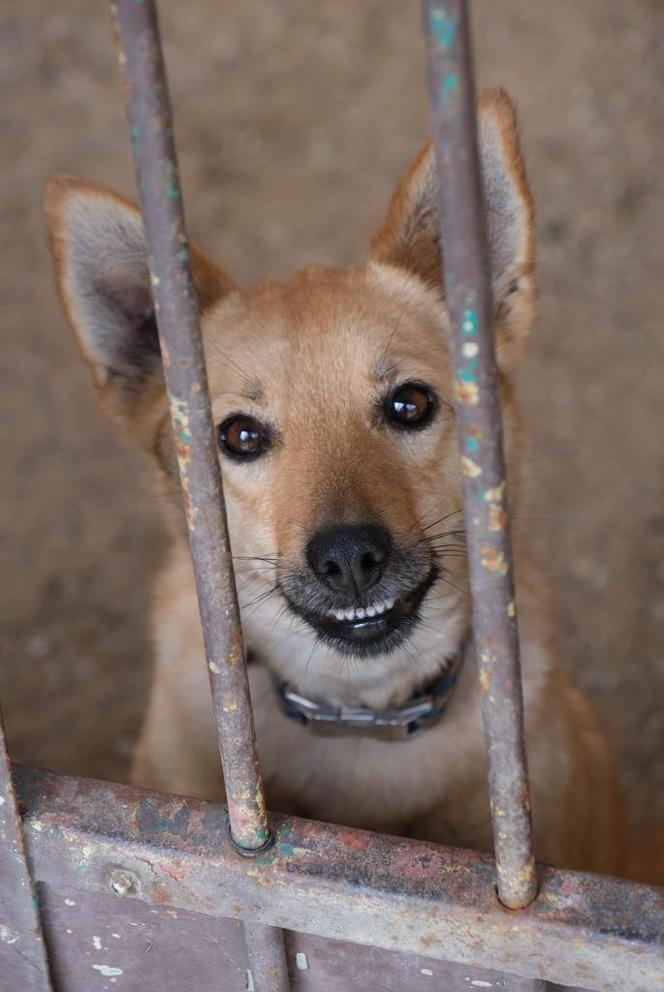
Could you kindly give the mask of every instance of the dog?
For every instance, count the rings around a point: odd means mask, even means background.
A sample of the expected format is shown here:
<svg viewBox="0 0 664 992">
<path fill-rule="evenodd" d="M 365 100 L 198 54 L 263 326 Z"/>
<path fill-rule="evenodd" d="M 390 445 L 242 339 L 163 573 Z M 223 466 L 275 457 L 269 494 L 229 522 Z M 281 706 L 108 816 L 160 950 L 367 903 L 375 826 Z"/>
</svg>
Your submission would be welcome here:
<svg viewBox="0 0 664 992">
<path fill-rule="evenodd" d="M 492 840 L 479 688 L 474 663 L 462 506 L 462 464 L 457 445 L 443 265 L 440 254 L 435 157 L 428 143 L 400 181 L 363 264 L 352 268 L 313 267 L 245 289 L 193 244 L 191 250 L 245 636 L 251 656 L 250 683 L 268 804 L 272 809 L 346 825 L 490 851 Z M 45 199 L 59 293 L 95 386 L 101 409 L 153 458 L 166 489 L 174 490 L 177 473 L 141 217 L 135 205 L 100 185 L 65 177 L 49 181 Z M 616 874 L 623 869 L 625 841 L 622 810 L 611 754 L 589 705 L 555 661 L 547 593 L 519 540 L 516 558 L 526 729 L 536 856 L 549 863 Z M 146 720 L 137 748 L 132 780 L 136 785 L 209 799 L 223 799 L 223 784 L 183 513 L 174 499 L 166 509 L 173 547 L 158 578 L 152 617 L 156 672 Z M 519 146 L 515 113 L 507 93 L 500 89 L 485 91 L 478 101 L 478 132 L 487 221 L 496 342 L 511 506 L 518 514 L 527 477 L 513 375 L 537 316 L 534 211 Z"/>
</svg>

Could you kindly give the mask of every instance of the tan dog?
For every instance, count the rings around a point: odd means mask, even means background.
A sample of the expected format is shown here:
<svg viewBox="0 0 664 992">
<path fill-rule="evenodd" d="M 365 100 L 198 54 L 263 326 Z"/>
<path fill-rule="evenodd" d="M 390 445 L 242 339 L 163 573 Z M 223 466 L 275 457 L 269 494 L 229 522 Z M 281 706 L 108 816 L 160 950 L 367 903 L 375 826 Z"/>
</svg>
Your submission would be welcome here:
<svg viewBox="0 0 664 992">
<path fill-rule="evenodd" d="M 312 268 L 244 290 L 196 248 L 193 252 L 213 404 L 247 641 L 256 660 L 249 669 L 269 806 L 325 820 L 483 849 L 492 847 L 479 693 L 468 633 L 471 620 L 465 564 L 461 489 L 443 282 L 440 270 L 434 157 L 427 145 L 398 187 L 365 266 L 350 269 Z M 57 179 L 48 184 L 46 203 L 60 292 L 106 412 L 155 457 L 172 490 L 176 472 L 141 221 L 136 208 L 107 189 L 73 179 Z M 586 702 L 552 661 L 544 597 L 527 561 L 520 554 L 517 571 L 528 748 L 537 857 L 569 866 L 619 872 L 622 858 L 622 821 L 608 749 Z M 138 785 L 211 798 L 222 795 L 221 775 L 186 535 L 179 510 L 172 510 L 173 549 L 158 583 L 153 620 L 157 674 L 133 776 Z M 489 91 L 480 99 L 479 120 L 512 508 L 520 506 L 522 440 L 509 376 L 536 317 L 533 209 L 517 142 L 514 112 L 504 91 Z M 431 706 L 421 732 L 398 742 L 339 725 L 343 733 L 321 736 L 303 722 L 302 706 L 339 707 L 346 723 L 353 706 L 366 716 L 392 709 L 404 723 L 404 707 L 424 694 Z M 274 685 L 285 684 L 298 696 L 279 697 Z"/>
</svg>

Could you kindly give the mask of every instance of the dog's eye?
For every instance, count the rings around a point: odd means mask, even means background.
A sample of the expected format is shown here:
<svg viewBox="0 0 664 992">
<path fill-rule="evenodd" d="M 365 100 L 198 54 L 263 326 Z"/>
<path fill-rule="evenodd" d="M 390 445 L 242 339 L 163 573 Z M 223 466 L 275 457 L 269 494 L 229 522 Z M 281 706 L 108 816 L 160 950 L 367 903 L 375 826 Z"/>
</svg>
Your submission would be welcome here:
<svg viewBox="0 0 664 992">
<path fill-rule="evenodd" d="M 218 426 L 218 441 L 220 449 L 229 456 L 238 460 L 249 460 L 257 458 L 269 448 L 271 439 L 268 429 L 257 420 L 247 415 L 235 414 L 229 417 Z"/>
<path fill-rule="evenodd" d="M 437 409 L 438 403 L 436 395 L 426 384 L 411 382 L 400 385 L 391 392 L 386 399 L 385 406 L 385 415 L 388 422 L 391 426 L 401 429 L 422 429 L 430 423 Z"/>
</svg>

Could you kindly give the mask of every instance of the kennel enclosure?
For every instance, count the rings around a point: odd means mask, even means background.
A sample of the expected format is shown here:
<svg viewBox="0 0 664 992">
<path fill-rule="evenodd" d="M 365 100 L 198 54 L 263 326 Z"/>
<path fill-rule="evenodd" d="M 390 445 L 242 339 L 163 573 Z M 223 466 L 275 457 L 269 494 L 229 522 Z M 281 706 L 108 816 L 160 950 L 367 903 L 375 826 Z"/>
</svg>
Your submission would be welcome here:
<svg viewBox="0 0 664 992">
<path fill-rule="evenodd" d="M 456 378 L 475 388 L 457 391 L 456 412 L 460 436 L 481 439 L 472 459 L 482 472 L 464 477 L 464 501 L 475 636 L 489 761 L 495 857 L 267 813 L 263 796 L 216 444 L 208 395 L 155 3 L 150 0 L 118 0 L 112 7 L 128 104 L 131 138 L 151 266 L 151 275 L 227 794 L 227 806 L 10 766 L 3 740 L 0 760 L 0 991 L 69 992 L 116 989 L 284 992 L 292 990 L 430 990 L 503 988 L 536 992 L 544 982 L 602 992 L 652 990 L 664 986 L 664 897 L 657 888 L 534 864 L 529 808 L 512 564 L 479 163 L 467 5 L 463 0 L 430 0 L 424 4 L 430 99 L 439 178 L 441 226 Z"/>
</svg>

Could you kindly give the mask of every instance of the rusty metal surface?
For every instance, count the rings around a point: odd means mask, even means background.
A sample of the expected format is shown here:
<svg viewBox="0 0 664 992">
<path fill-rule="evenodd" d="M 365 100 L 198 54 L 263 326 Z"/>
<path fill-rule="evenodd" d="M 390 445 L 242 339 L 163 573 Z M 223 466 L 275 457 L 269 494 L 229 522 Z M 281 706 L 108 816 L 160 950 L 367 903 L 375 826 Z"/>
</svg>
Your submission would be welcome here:
<svg viewBox="0 0 664 992">
<path fill-rule="evenodd" d="M 54 982 L 62 992 L 199 992 L 244 992 L 257 987 L 244 944 L 240 921 L 173 909 L 166 905 L 151 905 L 138 899 L 122 900 L 111 895 L 83 892 L 74 887 L 43 886 L 44 926 L 51 953 Z M 433 960 L 425 955 L 409 955 L 309 935 L 286 932 L 286 945 L 294 992 L 476 992 L 480 990 L 509 990 L 504 977 L 497 972 Z M 20 986 L 4 985 L 0 971 L 0 991 L 20 992 Z"/>
<path fill-rule="evenodd" d="M 524 742 L 518 634 L 502 440 L 502 419 L 493 340 L 491 292 L 475 116 L 475 94 L 470 47 L 467 3 L 463 0 L 424 0 L 424 16 L 428 50 L 429 90 L 439 181 L 439 204 L 447 305 L 451 321 L 455 384 L 455 406 L 464 470 L 464 501 L 475 642 L 482 693 L 483 716 L 489 761 L 489 779 L 498 889 L 502 902 L 513 909 L 525 906 L 535 897 L 537 882 L 533 856 L 529 793 Z"/>
<path fill-rule="evenodd" d="M 664 891 L 603 877 L 540 866 L 540 891 L 534 903 L 518 913 L 505 908 L 495 896 L 493 858 L 479 853 L 447 848 L 292 818 L 274 817 L 275 845 L 258 858 L 238 858 L 228 838 L 219 845 L 221 806 L 103 783 L 20 769 L 15 772 L 18 792 L 25 811 L 25 837 L 35 879 L 54 888 L 70 886 L 89 893 L 112 893 L 118 877 L 125 879 L 125 902 L 136 899 L 177 912 L 190 911 L 214 917 L 250 918 L 261 924 L 448 961 L 605 992 L 644 992 L 659 987 L 664 970 Z"/>
<path fill-rule="evenodd" d="M 154 1 L 121 0 L 111 5 L 117 31 L 120 65 L 126 80 L 133 153 L 149 255 L 154 298 L 187 523 L 194 568 L 233 837 L 238 846 L 252 851 L 269 844 L 269 830 L 265 811 L 246 671 L 245 656 L 229 544 L 218 456 L 207 385 L 203 348 L 199 331 L 197 299 L 191 271 L 173 135 L 173 125 Z"/>
<path fill-rule="evenodd" d="M 37 900 L 25 855 L 23 832 L 14 790 L 1 715 L 0 713 L 0 992 L 19 990 L 23 992 L 50 992 L 51 986 L 46 950 L 42 933 Z"/>
</svg>

